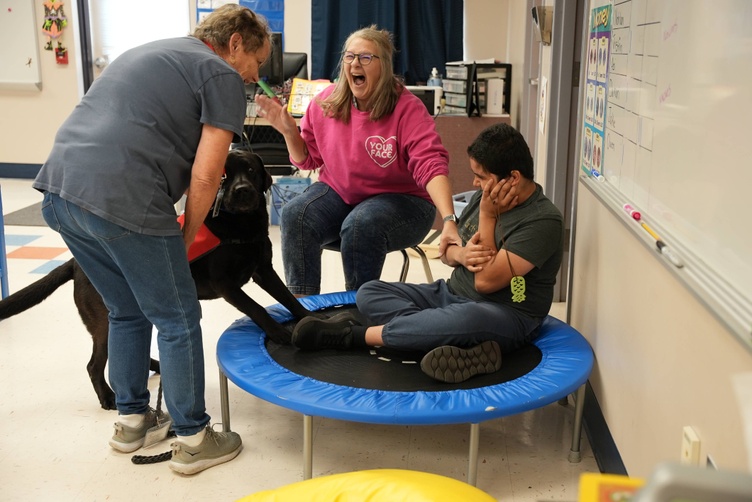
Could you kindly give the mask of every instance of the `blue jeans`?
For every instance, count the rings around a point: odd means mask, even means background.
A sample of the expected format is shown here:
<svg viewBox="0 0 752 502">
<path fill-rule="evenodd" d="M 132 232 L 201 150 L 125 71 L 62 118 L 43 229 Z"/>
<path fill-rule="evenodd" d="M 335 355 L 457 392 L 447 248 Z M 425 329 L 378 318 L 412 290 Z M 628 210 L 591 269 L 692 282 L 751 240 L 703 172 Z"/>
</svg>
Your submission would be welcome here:
<svg viewBox="0 0 752 502">
<path fill-rule="evenodd" d="M 471 347 L 488 340 L 499 342 L 502 352 L 512 351 L 532 341 L 542 320 L 530 317 L 510 307 L 491 302 L 481 302 L 453 294 L 443 279 L 430 284 L 391 283 L 380 281 L 373 281 L 361 286 L 356 295 L 357 308 L 375 325 L 384 325 L 382 337 L 386 347 L 427 352 L 439 346 L 448 345 L 463 347 Z"/>
<path fill-rule="evenodd" d="M 200 323 L 201 313 L 194 281 L 191 275 L 182 236 L 154 236 L 135 233 L 100 217 L 51 193 L 45 193 L 42 208 L 42 214 L 49 227 L 59 232 L 76 260 L 100 294 L 109 312 L 108 362 L 110 383 L 116 396 L 116 405 L 120 414 L 144 413 L 149 409 L 150 397 L 148 385 L 152 325 L 156 326 L 165 405 L 172 416 L 174 431 L 181 436 L 196 434 L 211 420 L 205 411 L 204 393 L 205 389 L 204 360 Z"/>
<path fill-rule="evenodd" d="M 340 248 L 347 290 L 356 290 L 364 283 L 380 277 L 387 253 L 419 244 L 430 230 L 435 220 L 436 209 L 432 203 L 422 198 L 410 195 L 387 193 L 371 197 L 354 206 L 346 204 L 332 188 L 321 182 L 317 182 L 285 204 L 280 217 L 282 253 L 287 286 L 293 294 L 310 295 L 319 294 L 321 279 L 321 250 L 323 246 L 341 240 Z"/>
</svg>

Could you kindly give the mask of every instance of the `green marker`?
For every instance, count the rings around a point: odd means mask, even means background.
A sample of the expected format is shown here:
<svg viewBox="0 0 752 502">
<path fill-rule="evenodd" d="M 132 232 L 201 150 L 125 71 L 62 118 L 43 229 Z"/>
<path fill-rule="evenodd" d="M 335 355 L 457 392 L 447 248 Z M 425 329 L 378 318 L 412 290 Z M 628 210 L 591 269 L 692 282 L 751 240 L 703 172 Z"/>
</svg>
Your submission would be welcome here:
<svg viewBox="0 0 752 502">
<path fill-rule="evenodd" d="M 277 100 L 277 97 L 273 91 L 265 81 L 261 80 L 260 79 L 257 83 L 262 89 L 269 98 Z"/>
</svg>

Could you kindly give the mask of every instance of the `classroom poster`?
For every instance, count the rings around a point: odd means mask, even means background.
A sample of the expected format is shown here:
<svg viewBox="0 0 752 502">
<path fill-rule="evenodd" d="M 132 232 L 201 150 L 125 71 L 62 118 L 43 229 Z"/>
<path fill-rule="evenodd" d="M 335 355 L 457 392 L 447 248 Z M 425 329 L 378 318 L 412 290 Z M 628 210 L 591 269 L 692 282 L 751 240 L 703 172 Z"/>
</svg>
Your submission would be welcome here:
<svg viewBox="0 0 752 502">
<path fill-rule="evenodd" d="M 226 4 L 239 4 L 250 9 L 266 18 L 273 32 L 284 33 L 284 0 L 196 0 L 197 23 L 199 23 L 214 10 Z"/>
<path fill-rule="evenodd" d="M 585 114 L 583 127 L 582 156 L 582 170 L 594 176 L 601 176 L 603 172 L 604 142 L 606 117 L 606 98 L 608 94 L 608 65 L 611 37 L 611 4 L 592 9 L 590 15 L 587 48 L 587 59 L 585 91 Z"/>
</svg>

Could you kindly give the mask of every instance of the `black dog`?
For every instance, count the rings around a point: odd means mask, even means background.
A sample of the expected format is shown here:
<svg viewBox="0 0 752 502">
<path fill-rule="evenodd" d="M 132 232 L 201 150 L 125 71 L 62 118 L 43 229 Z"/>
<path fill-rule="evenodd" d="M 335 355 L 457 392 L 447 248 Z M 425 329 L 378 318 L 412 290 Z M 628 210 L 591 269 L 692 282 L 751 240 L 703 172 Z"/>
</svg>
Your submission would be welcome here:
<svg viewBox="0 0 752 502">
<path fill-rule="evenodd" d="M 287 288 L 272 266 L 272 244 L 268 233 L 269 220 L 264 194 L 271 186 L 272 180 L 259 156 L 244 150 L 233 150 L 228 155 L 222 187 L 216 201 L 220 206 L 206 215 L 205 224 L 220 241 L 220 245 L 191 262 L 190 268 L 201 300 L 222 298 L 253 320 L 276 343 L 290 343 L 290 332 L 270 317 L 266 310 L 247 295 L 241 288 L 251 279 L 287 308 L 296 319 L 315 314 L 303 307 Z M 115 409 L 114 394 L 103 377 L 108 354 L 108 312 L 100 296 L 75 260 L 71 259 L 36 282 L 0 301 L 0 319 L 11 317 L 40 303 L 62 285 L 70 280 L 74 280 L 74 300 L 83 321 L 93 340 L 92 356 L 86 368 L 103 409 Z M 159 372 L 159 362 L 151 360 L 151 369 Z"/>
</svg>

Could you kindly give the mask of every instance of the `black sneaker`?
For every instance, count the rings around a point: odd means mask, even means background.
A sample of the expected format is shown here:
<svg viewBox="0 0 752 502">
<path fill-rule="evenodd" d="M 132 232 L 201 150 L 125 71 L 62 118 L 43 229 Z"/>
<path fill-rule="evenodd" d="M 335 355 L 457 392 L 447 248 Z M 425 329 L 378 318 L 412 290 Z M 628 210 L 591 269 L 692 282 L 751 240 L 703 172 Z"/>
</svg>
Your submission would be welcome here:
<svg viewBox="0 0 752 502">
<path fill-rule="evenodd" d="M 352 348 L 352 338 L 351 327 L 359 324 L 358 320 L 348 312 L 344 312 L 327 319 L 321 319 L 309 316 L 300 320 L 293 330 L 291 342 L 295 347 L 305 350 L 338 349 L 344 350 Z"/>
<path fill-rule="evenodd" d="M 501 368 L 501 352 L 499 344 L 494 341 L 486 341 L 476 346 L 468 349 L 451 346 L 441 346 L 430 351 L 422 358 L 420 366 L 423 372 L 432 378 L 446 383 L 459 383 L 479 374 L 493 373 Z"/>
</svg>

